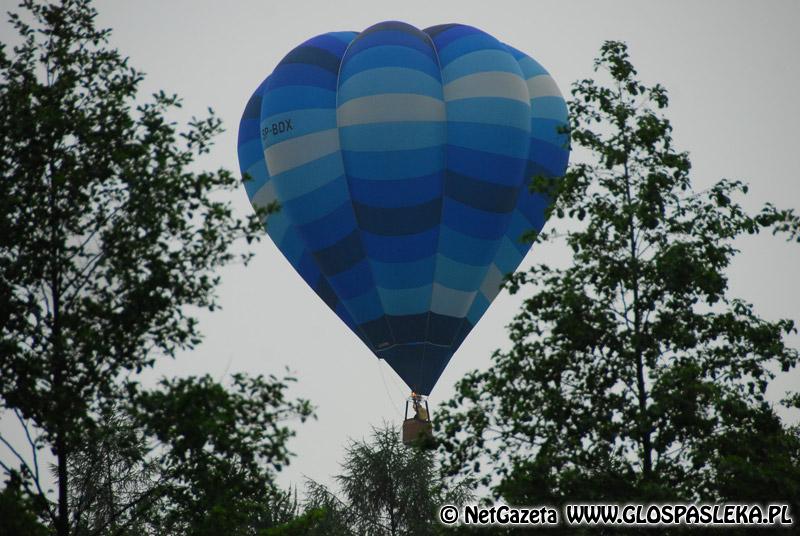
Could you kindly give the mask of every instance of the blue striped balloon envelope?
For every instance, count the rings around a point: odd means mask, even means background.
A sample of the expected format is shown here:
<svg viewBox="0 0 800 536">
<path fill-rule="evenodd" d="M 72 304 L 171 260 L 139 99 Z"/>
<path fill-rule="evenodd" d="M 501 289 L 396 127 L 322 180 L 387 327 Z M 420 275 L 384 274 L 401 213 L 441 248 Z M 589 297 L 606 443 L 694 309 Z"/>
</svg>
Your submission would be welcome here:
<svg viewBox="0 0 800 536">
<path fill-rule="evenodd" d="M 337 32 L 316 36 L 290 51 L 254 92 L 245 109 L 239 128 L 238 152 L 246 190 L 254 208 L 278 202 L 280 211 L 267 217 L 267 233 L 303 279 L 376 356 L 386 361 L 415 393 L 429 394 L 451 357 L 497 295 L 505 275 L 514 272 L 531 246 L 520 238 L 526 231 L 542 229 L 548 200 L 543 194 L 530 194 L 528 186 L 534 176 L 560 177 L 568 161 L 567 109 L 557 86 L 544 68 L 532 58 L 474 27 L 451 23 L 422 30 L 401 22 L 381 22 L 362 32 Z"/>
</svg>

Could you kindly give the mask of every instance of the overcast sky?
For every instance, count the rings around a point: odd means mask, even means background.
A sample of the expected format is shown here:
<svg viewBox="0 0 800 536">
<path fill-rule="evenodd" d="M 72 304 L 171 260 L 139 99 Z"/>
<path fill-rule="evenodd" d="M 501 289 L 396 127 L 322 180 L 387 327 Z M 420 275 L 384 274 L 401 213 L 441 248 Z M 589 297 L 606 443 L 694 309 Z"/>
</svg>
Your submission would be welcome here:
<svg viewBox="0 0 800 536">
<path fill-rule="evenodd" d="M 522 50 L 544 65 L 566 93 L 572 81 L 592 75 L 592 60 L 605 39 L 625 40 L 642 79 L 647 83 L 660 82 L 668 88 L 676 144 L 692 154 L 694 184 L 701 189 L 724 177 L 749 181 L 752 191 L 743 204 L 754 210 L 767 200 L 800 209 L 800 148 L 798 82 L 800 78 L 800 3 L 794 0 L 754 2 L 712 1 L 426 1 L 383 2 L 378 0 L 221 2 L 217 1 L 99 1 L 99 25 L 113 28 L 112 41 L 147 77 L 142 90 L 176 92 L 185 99 L 180 121 L 211 106 L 221 116 L 227 129 L 203 165 L 237 170 L 236 135 L 239 117 L 251 92 L 289 50 L 309 37 L 329 31 L 360 30 L 383 20 L 401 20 L 422 28 L 451 21 L 473 25 Z M 247 266 L 226 268 L 219 292 L 222 311 L 201 315 L 204 345 L 172 362 L 160 362 L 151 377 L 209 373 L 218 378 L 237 371 L 281 374 L 287 365 L 300 381 L 293 393 L 310 399 L 317 407 L 318 420 L 299 426 L 290 448 L 298 455 L 280 478 L 282 484 L 302 484 L 304 475 L 325 483 L 338 471 L 347 439 L 367 437 L 371 426 L 387 421 L 399 424 L 407 390 L 387 365 L 378 361 L 300 279 L 267 237 L 254 247 L 255 259 Z M 770 320 L 785 317 L 800 319 L 800 246 L 764 236 L 739 242 L 742 252 L 730 272 L 733 293 L 755 304 L 759 313 Z M 505 326 L 512 318 L 522 298 L 502 293 L 456 354 L 431 395 L 431 410 L 453 394 L 452 385 L 468 370 L 489 367 L 492 350 L 507 345 Z M 522 266 L 563 256 L 557 247 L 542 247 L 528 255 Z M 800 372 L 782 377 L 771 394 L 777 400 L 787 388 L 800 386 Z M 236 210 L 245 215 L 251 210 L 243 189 L 234 196 Z M 17 3 L 0 0 L 4 13 Z M 0 27 L 6 43 L 8 25 Z"/>
</svg>

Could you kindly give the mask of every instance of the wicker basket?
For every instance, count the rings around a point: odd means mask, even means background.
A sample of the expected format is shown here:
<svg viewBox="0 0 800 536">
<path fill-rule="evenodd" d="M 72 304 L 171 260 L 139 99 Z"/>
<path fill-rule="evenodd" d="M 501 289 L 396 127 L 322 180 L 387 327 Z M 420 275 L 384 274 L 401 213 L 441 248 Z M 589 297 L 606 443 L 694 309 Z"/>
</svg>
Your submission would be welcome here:
<svg viewBox="0 0 800 536">
<path fill-rule="evenodd" d="M 430 442 L 433 438 L 432 431 L 432 426 L 430 422 L 414 418 L 404 419 L 402 430 L 402 440 L 405 445 L 410 445 L 426 443 Z"/>
</svg>

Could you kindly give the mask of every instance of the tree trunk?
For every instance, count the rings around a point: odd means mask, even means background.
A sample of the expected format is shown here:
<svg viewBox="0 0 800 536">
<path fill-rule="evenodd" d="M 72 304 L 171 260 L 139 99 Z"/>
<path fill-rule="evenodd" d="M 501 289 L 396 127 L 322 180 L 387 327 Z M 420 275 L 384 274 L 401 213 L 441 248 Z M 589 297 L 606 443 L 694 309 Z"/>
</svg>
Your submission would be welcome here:
<svg viewBox="0 0 800 536">
<path fill-rule="evenodd" d="M 51 163 L 49 170 L 50 174 L 49 208 L 50 212 L 50 257 L 51 267 L 50 288 L 52 296 L 52 314 L 53 318 L 52 337 L 52 385 L 54 406 L 52 414 L 56 416 L 55 429 L 55 452 L 57 460 L 58 490 L 58 512 L 56 522 L 56 532 L 58 536 L 69 536 L 68 480 L 67 428 L 64 412 L 69 410 L 64 391 L 64 379 L 66 360 L 62 342 L 61 323 L 61 259 L 60 218 L 55 180 L 55 171 Z"/>
<path fill-rule="evenodd" d="M 650 477 L 652 470 L 652 446 L 649 421 L 647 417 L 647 401 L 648 395 L 645 380 L 645 367 L 641 345 L 641 312 L 638 280 L 639 274 L 637 253 L 636 249 L 635 220 L 632 213 L 628 221 L 629 228 L 630 262 L 632 267 L 631 288 L 633 295 L 634 331 L 633 345 L 637 379 L 637 394 L 639 410 L 639 421 L 638 425 L 642 451 L 643 472 L 646 479 Z M 629 210 L 632 204 L 632 196 L 630 188 L 630 180 L 627 161 L 624 165 L 624 174 L 626 189 L 626 199 Z"/>
<path fill-rule="evenodd" d="M 59 432 L 56 441 L 58 472 L 58 484 L 59 488 L 58 497 L 57 535 L 60 536 L 69 536 L 68 486 L 68 480 L 67 459 L 66 450 L 64 445 L 63 434 Z"/>
</svg>

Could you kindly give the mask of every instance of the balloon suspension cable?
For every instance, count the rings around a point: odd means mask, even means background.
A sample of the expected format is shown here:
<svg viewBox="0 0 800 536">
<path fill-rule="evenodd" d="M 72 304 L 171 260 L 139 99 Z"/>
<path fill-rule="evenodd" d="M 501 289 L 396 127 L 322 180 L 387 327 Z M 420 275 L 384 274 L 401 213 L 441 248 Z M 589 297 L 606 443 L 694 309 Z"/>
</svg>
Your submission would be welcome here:
<svg viewBox="0 0 800 536">
<path fill-rule="evenodd" d="M 381 366 L 381 361 L 383 360 L 378 360 L 378 366 L 384 388 L 388 398 L 398 416 L 402 417 L 403 413 L 390 392 L 387 385 L 384 374 L 383 369 Z"/>
</svg>

